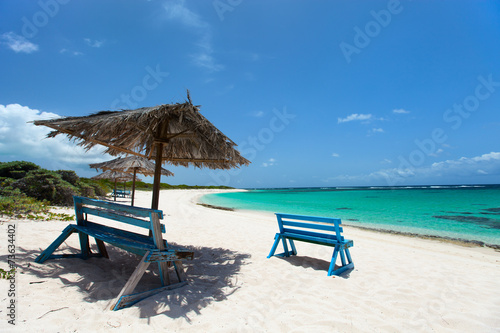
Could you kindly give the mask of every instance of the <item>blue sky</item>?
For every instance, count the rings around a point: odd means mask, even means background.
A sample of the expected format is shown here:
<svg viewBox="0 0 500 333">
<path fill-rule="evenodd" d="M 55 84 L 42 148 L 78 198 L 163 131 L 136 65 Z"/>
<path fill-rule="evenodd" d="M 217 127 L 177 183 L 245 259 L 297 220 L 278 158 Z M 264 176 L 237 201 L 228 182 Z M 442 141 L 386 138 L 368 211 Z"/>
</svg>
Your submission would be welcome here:
<svg viewBox="0 0 500 333">
<path fill-rule="evenodd" d="M 0 2 L 0 161 L 29 160 L 51 169 L 72 169 L 87 177 L 97 174 L 87 164 L 112 159 L 97 149 L 85 152 L 64 137 L 42 139 L 49 129 L 32 126 L 29 121 L 60 116 L 80 116 L 103 110 L 125 109 L 184 101 L 189 88 L 194 104 L 201 105 L 201 113 L 239 145 L 240 152 L 253 162 L 250 166 L 228 172 L 166 166 L 175 176 L 161 180 L 174 184 L 220 184 L 238 187 L 277 187 L 500 183 L 500 3 L 496 1 L 273 1 L 224 0 L 206 1 L 131 1 L 20 0 Z"/>
</svg>

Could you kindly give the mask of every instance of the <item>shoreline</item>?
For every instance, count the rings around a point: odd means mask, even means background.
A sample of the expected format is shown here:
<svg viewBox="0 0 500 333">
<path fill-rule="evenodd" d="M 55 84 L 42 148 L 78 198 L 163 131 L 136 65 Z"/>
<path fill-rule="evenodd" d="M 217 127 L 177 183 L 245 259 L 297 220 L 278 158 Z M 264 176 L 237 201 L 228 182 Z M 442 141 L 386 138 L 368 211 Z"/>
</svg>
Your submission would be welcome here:
<svg viewBox="0 0 500 333">
<path fill-rule="evenodd" d="M 448 237 L 444 236 L 430 235 L 399 231 L 386 229 L 382 229 L 372 228 L 360 226 L 356 226 L 349 224 L 345 224 L 347 226 L 363 230 L 388 234 L 403 236 L 413 238 L 417 238 L 438 241 L 446 243 L 450 243 L 467 247 L 479 247 L 477 248 L 485 247 L 493 249 L 500 252 L 500 245 L 493 244 L 489 244 L 481 241 L 473 240 L 469 240 L 458 238 Z"/>
<path fill-rule="evenodd" d="M 457 238 L 442 236 L 415 233 L 393 230 L 378 228 L 373 228 L 361 226 L 353 225 L 348 223 L 343 223 L 343 225 L 363 230 L 380 233 L 398 235 L 407 237 L 433 240 L 447 243 L 451 243 L 459 245 L 466 247 L 488 247 L 500 252 L 500 245 L 494 244 L 489 244 L 482 241 Z M 237 209 L 214 205 L 198 202 L 197 204 L 204 207 L 212 209 L 227 211 L 235 211 L 248 212 L 265 213 L 274 214 L 267 211 L 251 210 L 247 210 Z"/>
<path fill-rule="evenodd" d="M 362 230 L 386 234 L 396 235 L 414 238 L 418 238 L 438 241 L 446 243 L 451 243 L 467 247 L 485 247 L 493 249 L 500 252 L 500 244 L 492 244 L 478 240 L 471 240 L 467 239 L 436 235 L 401 231 L 396 230 L 355 225 L 351 224 L 348 221 L 343 223 L 343 225 Z M 207 195 L 204 194 L 197 197 L 197 204 L 208 208 L 229 211 L 237 211 L 269 215 L 274 217 L 274 213 L 266 210 L 258 210 L 240 209 L 228 207 L 214 205 L 203 203 L 200 200 L 202 196 Z M 233 192 L 248 191 L 246 190 L 227 190 Z M 221 192 L 213 192 L 217 194 Z"/>
</svg>

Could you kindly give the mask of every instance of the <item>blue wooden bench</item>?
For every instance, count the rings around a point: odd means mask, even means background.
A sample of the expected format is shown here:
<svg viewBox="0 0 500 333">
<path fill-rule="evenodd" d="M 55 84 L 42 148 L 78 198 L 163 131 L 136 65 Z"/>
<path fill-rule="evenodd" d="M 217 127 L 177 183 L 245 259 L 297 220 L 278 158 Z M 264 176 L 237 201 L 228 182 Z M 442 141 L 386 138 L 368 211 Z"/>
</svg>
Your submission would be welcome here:
<svg viewBox="0 0 500 333">
<path fill-rule="evenodd" d="M 276 213 L 280 232 L 275 235 L 275 240 L 271 250 L 267 258 L 273 256 L 280 241 L 283 243 L 284 253 L 276 255 L 288 257 L 297 253 L 294 240 L 312 243 L 334 247 L 334 250 L 328 271 L 328 276 L 335 275 L 339 275 L 345 271 L 355 268 L 348 249 L 353 246 L 353 241 L 346 239 L 342 235 L 343 229 L 341 226 L 341 220 L 337 218 L 315 217 L 311 216 L 284 214 Z M 341 260 L 342 266 L 335 270 L 335 264 L 339 253 Z M 291 248 L 291 252 L 288 248 L 287 239 Z"/>
<path fill-rule="evenodd" d="M 132 253 L 142 256 L 141 261 L 113 303 L 111 309 L 116 310 L 130 306 L 147 297 L 162 291 L 177 288 L 187 284 L 187 280 L 181 259 L 193 259 L 193 251 L 172 248 L 163 238 L 161 233 L 166 231 L 164 225 L 160 223 L 164 213 L 160 210 L 149 209 L 124 205 L 98 200 L 75 196 L 74 201 L 77 224 L 69 224 L 54 242 L 34 260 L 40 264 L 49 259 L 74 257 L 84 259 L 92 257 L 104 257 L 109 258 L 104 242 L 126 250 Z M 134 294 L 134 290 L 150 263 L 158 263 L 161 287 Z M 149 234 L 145 235 L 108 226 L 102 223 L 91 222 L 87 219 L 91 215 L 150 230 Z M 80 242 L 80 252 L 75 254 L 61 254 L 57 255 L 52 253 L 73 233 L 78 233 Z M 171 283 L 168 268 L 172 266 L 176 274 L 178 282 Z M 89 236 L 95 239 L 97 246 L 97 252 L 93 253 L 90 248 L 89 241 Z"/>
<path fill-rule="evenodd" d="M 119 197 L 125 198 L 126 197 L 130 197 L 131 193 L 130 191 L 122 190 L 116 190 L 116 196 Z M 115 190 L 113 190 L 112 194 L 114 197 L 115 193 Z"/>
</svg>

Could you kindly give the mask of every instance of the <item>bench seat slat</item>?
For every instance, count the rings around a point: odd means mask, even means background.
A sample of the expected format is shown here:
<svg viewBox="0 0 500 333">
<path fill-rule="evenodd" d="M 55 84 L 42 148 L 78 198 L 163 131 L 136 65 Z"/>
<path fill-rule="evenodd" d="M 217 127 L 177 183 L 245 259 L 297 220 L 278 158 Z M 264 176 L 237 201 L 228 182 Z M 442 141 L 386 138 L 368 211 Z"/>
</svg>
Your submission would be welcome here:
<svg viewBox="0 0 500 333">
<path fill-rule="evenodd" d="M 342 237 L 339 241 L 336 234 L 331 234 L 319 233 L 310 231 L 284 228 L 283 230 L 284 234 L 290 235 L 294 235 L 294 234 L 302 236 L 309 236 L 324 239 L 330 241 L 334 241 L 336 242 L 344 240 L 343 239 Z"/>
<path fill-rule="evenodd" d="M 155 249 L 155 244 L 151 241 L 145 239 L 138 234 L 121 230 L 114 228 L 101 226 L 98 228 L 94 227 L 82 226 L 75 225 L 74 228 L 77 230 L 97 239 L 99 239 L 105 242 L 114 244 L 118 246 L 121 245 L 128 247 L 133 248 L 148 250 Z"/>
<path fill-rule="evenodd" d="M 288 219 L 295 219 L 305 221 L 320 222 L 333 224 L 338 223 L 336 224 L 341 224 L 341 219 L 337 218 L 321 217 L 312 216 L 298 215 L 276 213 L 277 216 L 283 219 L 283 218 Z"/>
<path fill-rule="evenodd" d="M 106 208 L 112 210 L 116 210 L 118 206 L 120 211 L 123 211 L 137 216 L 149 218 L 152 211 L 159 214 L 159 218 L 163 220 L 163 212 L 160 210 L 156 210 L 139 207 L 119 204 L 115 203 L 82 197 L 74 196 L 74 203 L 81 203 L 87 205 L 101 207 Z"/>
<path fill-rule="evenodd" d="M 329 241 L 323 238 L 309 236 L 294 234 L 292 234 L 285 233 L 282 235 L 288 239 L 303 241 L 307 241 L 307 242 L 321 245 L 325 245 L 334 247 L 334 246 L 339 243 L 335 241 Z"/>
<path fill-rule="evenodd" d="M 323 238 L 304 235 L 294 234 L 284 233 L 283 236 L 289 239 L 304 241 L 322 245 L 332 246 L 333 247 L 337 245 L 337 244 L 344 245 L 348 245 L 354 242 L 352 240 L 344 239 L 343 241 L 339 242 L 335 240 L 330 240 Z"/>
<path fill-rule="evenodd" d="M 98 216 L 125 223 L 139 227 L 147 229 L 151 228 L 150 222 L 129 216 L 114 213 L 108 210 L 105 210 L 87 207 L 82 207 L 82 212 L 91 215 Z"/>
<path fill-rule="evenodd" d="M 308 223 L 304 223 L 285 220 L 282 220 L 283 225 L 296 227 L 308 229 L 324 230 L 325 231 L 335 232 L 336 230 L 334 225 L 320 224 Z M 340 226 L 340 232 L 344 231 L 343 230 Z"/>
<path fill-rule="evenodd" d="M 144 220 L 125 215 L 115 213 L 111 211 L 102 209 L 92 208 L 85 206 L 81 208 L 82 213 L 85 213 L 91 215 L 98 216 L 129 224 L 151 230 L 151 222 Z M 164 224 L 160 224 L 161 231 L 164 233 L 165 232 L 165 228 Z"/>
<path fill-rule="evenodd" d="M 153 240 L 148 236 L 138 233 L 124 230 L 96 223 L 89 221 L 87 221 L 85 226 L 97 230 L 101 230 L 105 232 L 117 234 L 118 235 L 125 238 L 128 238 L 142 242 L 154 244 Z"/>
</svg>

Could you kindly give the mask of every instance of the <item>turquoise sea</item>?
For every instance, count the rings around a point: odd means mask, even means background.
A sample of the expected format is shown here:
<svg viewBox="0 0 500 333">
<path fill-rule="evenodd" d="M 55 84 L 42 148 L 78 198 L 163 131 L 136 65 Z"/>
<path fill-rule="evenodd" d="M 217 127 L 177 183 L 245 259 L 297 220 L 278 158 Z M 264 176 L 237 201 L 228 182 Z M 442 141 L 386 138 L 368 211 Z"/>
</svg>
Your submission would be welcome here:
<svg viewBox="0 0 500 333">
<path fill-rule="evenodd" d="M 454 186 L 376 187 L 336 188 L 300 188 L 254 189 L 243 192 L 234 192 L 205 195 L 199 200 L 203 203 L 236 209 L 253 210 L 334 217 L 341 218 L 344 224 L 374 229 L 473 241 L 482 242 L 486 244 L 500 246 L 500 185 L 458 185 Z"/>
</svg>

